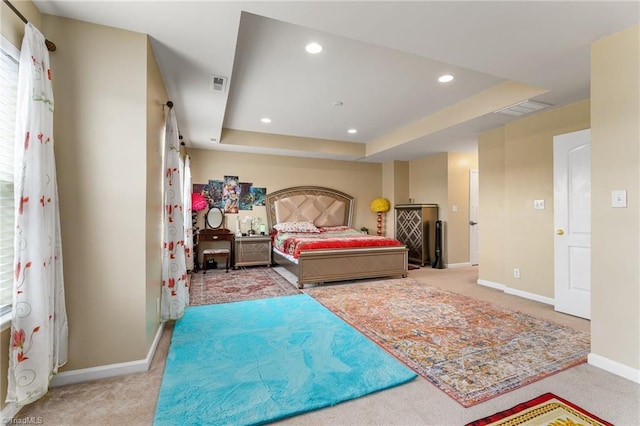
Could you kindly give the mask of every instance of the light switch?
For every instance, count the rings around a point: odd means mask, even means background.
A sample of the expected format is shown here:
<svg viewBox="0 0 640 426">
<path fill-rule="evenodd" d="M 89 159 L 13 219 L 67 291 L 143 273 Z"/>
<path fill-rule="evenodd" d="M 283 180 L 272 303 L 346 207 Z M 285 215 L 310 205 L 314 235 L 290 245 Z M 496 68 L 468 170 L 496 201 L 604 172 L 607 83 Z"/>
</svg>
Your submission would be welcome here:
<svg viewBox="0 0 640 426">
<path fill-rule="evenodd" d="M 458 206 L 456 205 L 452 205 L 451 209 L 453 213 L 454 212 L 457 212 L 458 208 Z"/>
<path fill-rule="evenodd" d="M 611 194 L 612 194 L 611 206 L 615 208 L 626 208 L 627 206 L 627 195 L 626 190 L 613 190 Z"/>
<path fill-rule="evenodd" d="M 545 209 L 545 200 L 543 199 L 537 199 L 539 200 L 534 200 L 534 209 Z"/>
</svg>

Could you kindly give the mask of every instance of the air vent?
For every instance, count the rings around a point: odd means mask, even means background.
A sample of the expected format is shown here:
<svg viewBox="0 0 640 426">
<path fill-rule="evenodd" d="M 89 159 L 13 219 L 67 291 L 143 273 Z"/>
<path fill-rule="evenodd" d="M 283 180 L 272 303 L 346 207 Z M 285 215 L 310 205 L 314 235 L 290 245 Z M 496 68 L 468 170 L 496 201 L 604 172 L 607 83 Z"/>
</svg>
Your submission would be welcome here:
<svg viewBox="0 0 640 426">
<path fill-rule="evenodd" d="M 210 90 L 213 91 L 220 92 L 224 92 L 226 91 L 227 83 L 227 77 L 217 76 L 212 75 L 211 77 L 210 86 Z"/>
<path fill-rule="evenodd" d="M 505 108 L 495 111 L 495 113 L 500 113 L 515 116 L 520 116 L 538 111 L 552 106 L 553 105 L 544 103 L 536 101 L 526 100 L 521 102 Z"/>
</svg>

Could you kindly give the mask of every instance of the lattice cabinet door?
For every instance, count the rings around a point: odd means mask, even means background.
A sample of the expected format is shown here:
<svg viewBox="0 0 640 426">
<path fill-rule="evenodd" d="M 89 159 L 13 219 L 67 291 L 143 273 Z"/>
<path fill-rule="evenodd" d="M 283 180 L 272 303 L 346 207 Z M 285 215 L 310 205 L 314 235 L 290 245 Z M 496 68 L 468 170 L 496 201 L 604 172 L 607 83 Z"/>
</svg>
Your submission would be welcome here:
<svg viewBox="0 0 640 426">
<path fill-rule="evenodd" d="M 431 261 L 435 256 L 435 242 L 431 240 L 435 237 L 435 223 L 438 218 L 438 208 L 436 204 L 404 204 L 395 206 L 396 218 L 396 238 L 407 246 L 409 260 L 418 263 L 423 266 Z"/>
</svg>

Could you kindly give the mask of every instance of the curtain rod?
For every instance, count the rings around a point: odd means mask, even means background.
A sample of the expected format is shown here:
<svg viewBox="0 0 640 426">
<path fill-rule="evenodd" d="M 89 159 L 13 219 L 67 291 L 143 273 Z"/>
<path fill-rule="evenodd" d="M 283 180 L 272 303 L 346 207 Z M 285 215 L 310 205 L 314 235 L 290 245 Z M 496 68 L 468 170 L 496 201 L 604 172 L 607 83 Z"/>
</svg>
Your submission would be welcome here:
<svg viewBox="0 0 640 426">
<path fill-rule="evenodd" d="M 2 0 L 25 24 L 28 24 L 28 20 L 7 0 Z M 52 52 L 56 50 L 56 45 L 51 41 L 47 39 L 45 39 L 45 44 L 48 50 L 48 51 Z"/>
</svg>

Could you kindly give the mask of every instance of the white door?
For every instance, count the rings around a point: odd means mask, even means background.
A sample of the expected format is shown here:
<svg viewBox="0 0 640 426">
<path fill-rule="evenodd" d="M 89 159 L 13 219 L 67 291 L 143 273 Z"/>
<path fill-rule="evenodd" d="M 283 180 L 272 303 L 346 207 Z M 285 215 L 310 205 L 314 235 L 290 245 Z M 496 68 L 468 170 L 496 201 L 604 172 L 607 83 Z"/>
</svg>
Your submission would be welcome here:
<svg viewBox="0 0 640 426">
<path fill-rule="evenodd" d="M 479 241 L 478 243 L 479 235 L 478 215 L 479 205 L 479 177 L 478 170 L 470 170 L 470 188 L 469 229 L 469 248 L 470 246 L 469 260 L 472 265 L 477 265 L 479 262 Z"/>
<path fill-rule="evenodd" d="M 554 252 L 555 310 L 590 320 L 591 294 L 591 178 L 590 129 L 561 135 L 554 137 Z"/>
</svg>

